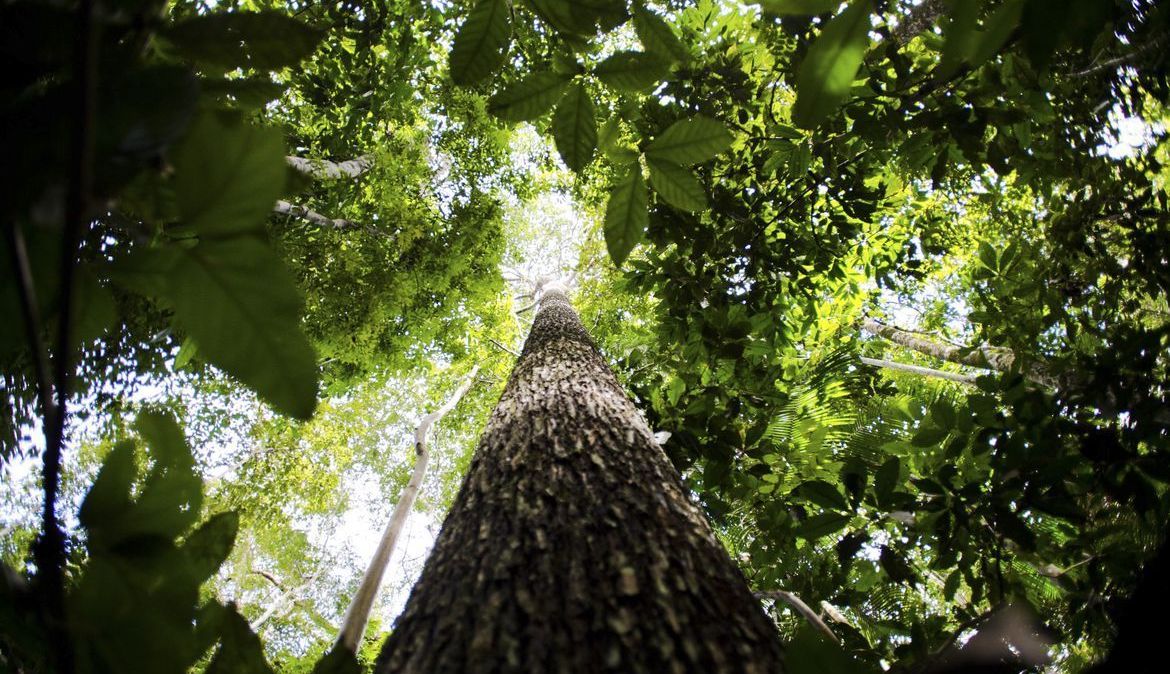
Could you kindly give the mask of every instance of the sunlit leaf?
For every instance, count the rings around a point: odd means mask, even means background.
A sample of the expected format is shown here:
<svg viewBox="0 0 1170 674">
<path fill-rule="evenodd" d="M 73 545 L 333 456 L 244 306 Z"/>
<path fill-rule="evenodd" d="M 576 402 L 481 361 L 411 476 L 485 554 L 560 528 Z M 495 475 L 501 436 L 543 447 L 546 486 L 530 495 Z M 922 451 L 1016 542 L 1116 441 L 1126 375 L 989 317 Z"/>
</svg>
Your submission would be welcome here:
<svg viewBox="0 0 1170 674">
<path fill-rule="evenodd" d="M 645 147 L 646 157 L 686 166 L 707 161 L 728 148 L 732 140 L 732 135 L 724 125 L 714 120 L 700 115 L 675 122 Z"/>
<path fill-rule="evenodd" d="M 626 167 L 619 178 L 611 187 L 604 222 L 604 233 L 608 252 L 615 265 L 621 266 L 632 250 L 642 238 L 648 221 L 647 189 L 641 172 L 641 167 L 635 162 Z"/>
<path fill-rule="evenodd" d="M 854 78 L 862 62 L 869 43 L 871 0 L 854 0 L 847 9 L 828 23 L 810 48 L 799 68 L 797 79 L 797 97 L 791 117 L 797 126 L 808 129 L 816 127 L 849 97 Z"/>
</svg>

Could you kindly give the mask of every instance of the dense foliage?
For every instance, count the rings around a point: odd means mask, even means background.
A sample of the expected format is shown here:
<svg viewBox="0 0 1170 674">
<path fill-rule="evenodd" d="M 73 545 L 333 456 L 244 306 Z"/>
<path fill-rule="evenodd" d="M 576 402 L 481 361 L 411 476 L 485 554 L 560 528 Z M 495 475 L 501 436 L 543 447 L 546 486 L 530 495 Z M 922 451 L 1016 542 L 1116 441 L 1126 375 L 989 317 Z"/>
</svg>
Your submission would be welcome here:
<svg viewBox="0 0 1170 674">
<path fill-rule="evenodd" d="M 404 485 L 411 424 L 477 363 L 484 374 L 439 451 L 441 474 L 420 508 L 438 522 L 526 325 L 514 282 L 572 270 L 582 318 L 655 428 L 670 434 L 664 445 L 789 642 L 790 669 L 926 671 L 955 665 L 983 640 L 1005 671 L 1123 666 L 1143 567 L 1165 543 L 1170 514 L 1167 395 L 1170 304 L 1167 44 L 1170 8 L 1150 0 L 793 0 L 735 1 L 477 0 L 456 6 L 388 0 L 341 2 L 0 1 L 4 241 L 0 367 L 5 385 L 0 454 L 8 477 L 35 457 L 45 464 L 40 492 L 6 490 L 1 663 L 18 671 L 230 671 L 307 670 L 330 645 L 364 559 L 318 532 L 336 530 L 358 503 L 381 515 Z M 818 612 L 842 647 L 820 641 L 790 597 Z"/>
</svg>

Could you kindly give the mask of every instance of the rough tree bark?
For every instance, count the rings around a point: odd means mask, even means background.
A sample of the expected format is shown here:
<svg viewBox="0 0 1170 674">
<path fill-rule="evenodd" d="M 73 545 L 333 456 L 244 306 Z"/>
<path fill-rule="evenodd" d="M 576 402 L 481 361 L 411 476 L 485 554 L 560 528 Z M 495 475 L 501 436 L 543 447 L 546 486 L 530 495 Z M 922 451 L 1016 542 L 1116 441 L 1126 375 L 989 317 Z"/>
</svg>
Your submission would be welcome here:
<svg viewBox="0 0 1170 674">
<path fill-rule="evenodd" d="M 775 627 L 749 591 L 743 576 L 716 539 L 644 420 L 604 362 L 560 288 L 547 288 L 524 350 L 479 443 L 468 474 L 405 609 L 382 650 L 375 670 L 381 674 L 509 672 L 773 673 L 781 671 L 781 648 Z"/>
</svg>

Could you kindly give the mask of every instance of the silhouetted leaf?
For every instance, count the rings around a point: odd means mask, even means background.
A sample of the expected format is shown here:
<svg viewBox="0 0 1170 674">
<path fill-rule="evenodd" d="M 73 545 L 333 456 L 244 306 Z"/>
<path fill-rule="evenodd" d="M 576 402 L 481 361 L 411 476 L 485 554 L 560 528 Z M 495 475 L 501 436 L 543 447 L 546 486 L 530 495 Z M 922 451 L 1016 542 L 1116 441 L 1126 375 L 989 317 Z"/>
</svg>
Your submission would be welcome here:
<svg viewBox="0 0 1170 674">
<path fill-rule="evenodd" d="M 562 96 L 571 79 L 569 75 L 550 72 L 532 74 L 491 97 L 488 103 L 489 112 L 502 119 L 515 122 L 532 120 L 546 113 Z"/>
<path fill-rule="evenodd" d="M 642 239 L 648 220 L 647 190 L 642 175 L 640 166 L 635 162 L 627 166 L 611 188 L 604 221 L 604 232 L 608 252 L 615 265 L 621 266 L 633 248 Z"/>
<path fill-rule="evenodd" d="M 295 64 L 312 53 L 324 35 L 321 31 L 283 13 L 274 11 L 203 14 L 184 19 L 164 29 L 161 34 L 186 58 L 227 70 L 239 67 L 263 70 L 271 70 Z"/>
<path fill-rule="evenodd" d="M 645 153 L 648 158 L 684 165 L 691 165 L 709 160 L 728 148 L 732 140 L 732 135 L 723 124 L 703 116 L 696 116 L 675 122 L 645 147 Z"/>
<path fill-rule="evenodd" d="M 690 170 L 673 163 L 647 158 L 650 182 L 654 189 L 666 202 L 679 209 L 692 212 L 704 209 L 707 205 L 707 197 L 700 183 Z"/>
<path fill-rule="evenodd" d="M 597 142 L 597 131 L 593 103 L 586 89 L 581 84 L 573 84 L 556 107 L 552 122 L 552 131 L 558 151 L 567 166 L 575 172 L 580 171 L 592 161 Z"/>
</svg>

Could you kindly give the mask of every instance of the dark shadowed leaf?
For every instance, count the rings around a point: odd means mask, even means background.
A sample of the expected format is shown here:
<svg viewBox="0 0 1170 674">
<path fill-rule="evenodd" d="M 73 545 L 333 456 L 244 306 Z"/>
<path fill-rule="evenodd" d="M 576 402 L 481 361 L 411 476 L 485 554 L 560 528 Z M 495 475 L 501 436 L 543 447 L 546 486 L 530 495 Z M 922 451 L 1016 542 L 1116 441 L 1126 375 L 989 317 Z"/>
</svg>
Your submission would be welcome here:
<svg viewBox="0 0 1170 674">
<path fill-rule="evenodd" d="M 549 72 L 530 74 L 522 80 L 497 93 L 490 98 L 488 104 L 489 112 L 503 120 L 516 122 L 532 120 L 546 113 L 560 98 L 571 80 L 571 75 Z"/>
<path fill-rule="evenodd" d="M 323 32 L 285 14 L 273 11 L 207 14 L 184 19 L 162 31 L 162 35 L 186 58 L 227 70 L 239 67 L 270 70 L 293 65 L 311 54 L 323 36 Z"/>
<path fill-rule="evenodd" d="M 704 209 L 707 205 L 707 197 L 701 185 L 691 170 L 673 163 L 647 158 L 650 182 L 656 192 L 669 204 L 679 209 L 692 212 Z"/>
<path fill-rule="evenodd" d="M 597 130 L 593 103 L 586 89 L 581 84 L 573 84 L 558 104 L 552 120 L 552 131 L 558 151 L 567 166 L 575 172 L 580 172 L 592 160 L 597 144 Z"/>
<path fill-rule="evenodd" d="M 848 505 L 844 495 L 834 486 L 822 480 L 813 480 L 801 484 L 796 491 L 800 496 L 817 505 L 827 508 L 841 510 L 849 510 Z"/>
<path fill-rule="evenodd" d="M 449 67 L 452 79 L 458 85 L 468 85 L 478 83 L 493 74 L 503 63 L 510 45 L 512 34 L 511 8 L 506 0 L 478 0 L 457 33 L 449 57 Z"/>
<path fill-rule="evenodd" d="M 811 541 L 815 541 L 838 531 L 847 526 L 853 516 L 847 514 L 829 513 L 823 513 L 808 518 L 799 525 L 795 532 L 797 536 Z"/>
<path fill-rule="evenodd" d="M 188 567 L 198 582 L 202 582 L 214 574 L 226 559 L 233 546 L 239 526 L 239 518 L 235 512 L 225 512 L 213 516 L 187 537 L 181 549 L 188 560 Z"/>
<path fill-rule="evenodd" d="M 286 172 L 284 145 L 279 131 L 230 121 L 216 114 L 205 114 L 197 120 L 174 154 L 176 196 L 184 223 L 205 237 L 229 236 L 262 231 L 267 217 L 283 189 Z"/>
<path fill-rule="evenodd" d="M 652 88 L 661 81 L 669 73 L 669 63 L 654 53 L 631 51 L 622 51 L 614 54 L 603 61 L 594 69 L 594 73 L 602 82 L 615 89 L 622 91 L 644 91 Z"/>
</svg>

